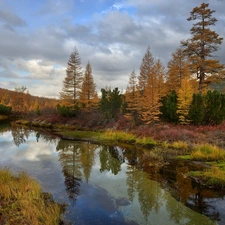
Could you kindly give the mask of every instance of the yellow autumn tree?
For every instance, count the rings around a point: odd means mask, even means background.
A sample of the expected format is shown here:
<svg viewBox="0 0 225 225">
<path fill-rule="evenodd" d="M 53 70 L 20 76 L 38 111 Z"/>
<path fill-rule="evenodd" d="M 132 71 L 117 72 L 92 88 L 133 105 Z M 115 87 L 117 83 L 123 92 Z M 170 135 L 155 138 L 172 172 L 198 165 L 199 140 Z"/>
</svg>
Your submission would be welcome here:
<svg viewBox="0 0 225 225">
<path fill-rule="evenodd" d="M 147 124 L 156 123 L 159 119 L 161 102 L 160 104 L 160 92 L 161 94 L 160 87 L 160 82 L 162 82 L 161 75 L 160 71 L 158 67 L 160 62 L 157 62 L 153 67 L 149 74 L 148 78 L 148 82 L 146 87 L 144 91 L 143 97 L 142 97 L 140 102 L 142 106 L 141 112 L 142 120 Z"/>
<path fill-rule="evenodd" d="M 179 118 L 180 123 L 183 124 L 187 124 L 190 122 L 188 118 L 188 114 L 192 99 L 192 98 L 194 91 L 192 86 L 188 78 L 186 76 L 181 82 L 181 86 L 179 90 L 178 91 L 178 107 L 177 111 Z"/>
<path fill-rule="evenodd" d="M 93 78 L 91 65 L 88 61 L 88 64 L 86 66 L 86 71 L 85 69 L 84 77 L 81 89 L 80 96 L 80 102 L 84 107 L 89 108 L 91 106 L 96 93 L 96 86 Z"/>
<path fill-rule="evenodd" d="M 167 83 L 166 81 L 167 87 L 167 92 L 176 91 L 176 93 L 181 86 L 182 79 L 185 77 L 190 77 L 190 73 L 188 60 L 183 51 L 181 50 L 183 49 L 178 48 L 175 53 L 172 54 L 172 58 L 168 63 L 167 68 L 168 66 L 167 77 Z"/>
</svg>

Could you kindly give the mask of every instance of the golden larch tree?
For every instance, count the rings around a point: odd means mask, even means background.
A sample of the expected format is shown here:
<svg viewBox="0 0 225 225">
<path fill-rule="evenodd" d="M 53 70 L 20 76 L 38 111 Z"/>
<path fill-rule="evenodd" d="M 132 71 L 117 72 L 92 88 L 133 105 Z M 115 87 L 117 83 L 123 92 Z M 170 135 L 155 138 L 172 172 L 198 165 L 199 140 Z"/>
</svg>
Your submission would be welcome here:
<svg viewBox="0 0 225 225">
<path fill-rule="evenodd" d="M 86 71 L 85 69 L 84 77 L 81 89 L 80 96 L 80 102 L 83 106 L 88 108 L 92 105 L 93 101 L 93 100 L 96 96 L 96 86 L 94 82 L 94 77 L 93 79 L 91 64 L 88 62 L 86 66 Z"/>
<path fill-rule="evenodd" d="M 199 89 L 201 92 L 206 85 L 214 79 L 218 79 L 222 75 L 224 75 L 224 65 L 220 64 L 218 60 L 212 59 L 213 56 L 212 53 L 218 50 L 219 47 L 222 43 L 223 38 L 219 36 L 216 32 L 210 29 L 211 26 L 214 26 L 217 21 L 217 19 L 211 15 L 216 11 L 208 8 L 210 4 L 206 3 L 202 3 L 199 7 L 194 7 L 190 13 L 190 17 L 186 20 L 191 21 L 196 21 L 190 30 L 192 37 L 186 40 L 181 42 L 182 45 L 186 54 L 191 60 L 192 72 L 197 74 L 197 78 L 199 81 Z"/>
<path fill-rule="evenodd" d="M 138 77 L 138 87 L 141 92 L 143 92 L 148 83 L 149 75 L 154 65 L 154 59 L 150 51 L 150 47 L 149 45 L 144 56 L 142 60 L 142 62 L 140 68 L 140 73 Z"/>
<path fill-rule="evenodd" d="M 153 67 L 149 74 L 147 86 L 145 88 L 144 93 L 142 97 L 140 102 L 142 105 L 141 113 L 142 119 L 146 124 L 150 124 L 158 121 L 159 119 L 161 102 L 160 104 L 160 93 L 159 86 L 160 88 L 159 82 L 161 82 L 161 75 L 162 74 L 158 73 L 158 67 L 157 62 Z"/>
<path fill-rule="evenodd" d="M 177 111 L 179 118 L 180 123 L 183 124 L 187 124 L 190 122 L 188 118 L 188 114 L 190 106 L 192 101 L 192 97 L 194 92 L 193 88 L 190 82 L 186 76 L 181 82 L 181 86 L 179 90 L 178 91 L 178 107 Z"/>
<path fill-rule="evenodd" d="M 187 58 L 181 48 L 178 48 L 175 53 L 172 54 L 172 59 L 168 62 L 167 69 L 168 67 L 167 75 L 167 79 L 166 83 L 167 89 L 168 92 L 175 91 L 177 92 L 178 90 L 181 86 L 182 79 L 185 77 L 190 77 L 189 63 Z"/>
</svg>

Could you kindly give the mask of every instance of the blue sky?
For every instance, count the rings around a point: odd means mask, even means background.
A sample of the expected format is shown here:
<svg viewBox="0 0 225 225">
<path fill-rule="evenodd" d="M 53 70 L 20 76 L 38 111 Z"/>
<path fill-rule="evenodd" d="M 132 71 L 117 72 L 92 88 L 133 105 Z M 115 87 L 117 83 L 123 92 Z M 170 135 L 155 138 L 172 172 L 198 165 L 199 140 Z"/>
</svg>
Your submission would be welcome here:
<svg viewBox="0 0 225 225">
<path fill-rule="evenodd" d="M 26 0 L 0 0 L 0 87 L 13 90 L 17 87 L 26 86 L 31 94 L 34 95 L 58 98 L 63 84 L 68 59 L 75 46 L 80 54 L 83 70 L 89 60 L 91 64 L 94 78 L 98 90 L 107 86 L 113 88 L 118 87 L 122 90 L 126 89 L 129 77 L 133 69 L 139 74 L 139 66 L 149 44 L 153 56 L 160 59 L 165 67 L 173 54 L 179 46 L 181 40 L 185 40 L 189 37 L 192 24 L 186 20 L 195 6 L 200 6 L 201 0 L 118 0 L 40 0 L 36 1 Z M 224 14 L 225 2 L 221 0 L 206 0 L 210 8 L 217 11 L 213 14 L 219 20 L 213 29 L 217 31 L 221 37 L 225 37 L 225 18 Z M 223 43 L 221 50 L 215 53 L 224 64 L 225 58 L 224 54 L 225 44 Z"/>
</svg>

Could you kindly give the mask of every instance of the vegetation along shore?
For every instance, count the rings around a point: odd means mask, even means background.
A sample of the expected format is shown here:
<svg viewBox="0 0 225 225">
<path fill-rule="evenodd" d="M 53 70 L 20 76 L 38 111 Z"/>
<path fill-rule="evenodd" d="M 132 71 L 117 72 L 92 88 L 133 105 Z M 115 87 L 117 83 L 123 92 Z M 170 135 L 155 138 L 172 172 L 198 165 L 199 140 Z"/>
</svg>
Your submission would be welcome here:
<svg viewBox="0 0 225 225">
<path fill-rule="evenodd" d="M 190 31 L 191 35 L 187 40 L 181 41 L 181 47 L 174 51 L 166 69 L 159 58 L 155 59 L 148 45 L 140 66 L 140 72 L 137 76 L 135 69 L 131 72 L 126 90 L 122 91 L 117 88 L 105 87 L 97 90 L 90 61 L 84 70 L 81 67 L 81 61 L 77 47 L 72 51 L 67 64 L 66 75 L 62 85 L 62 90 L 59 94 L 60 99 L 53 99 L 29 95 L 28 88 L 23 86 L 10 91 L 0 87 L 0 123 L 7 118 L 13 126 L 28 126 L 48 129 L 66 139 L 102 142 L 109 144 L 128 144 L 136 147 L 147 148 L 155 160 L 160 160 L 160 156 L 176 158 L 201 162 L 205 167 L 200 171 L 190 171 L 184 176 L 189 176 L 196 181 L 205 185 L 210 188 L 218 188 L 224 190 L 225 184 L 225 92 L 224 88 L 225 80 L 225 66 L 212 56 L 222 43 L 223 38 L 210 28 L 218 21 L 213 16 L 214 10 L 209 9 L 209 4 L 202 3 L 199 7 L 195 7 L 190 13 L 189 21 L 195 21 Z M 41 194 L 39 185 L 22 173 L 15 177 L 7 170 L 1 170 L 0 197 L 1 204 L 0 213 L 0 224 L 7 220 L 20 221 L 19 224 L 36 224 L 33 221 L 44 220 L 46 225 L 48 220 L 58 223 L 60 210 L 58 205 L 47 199 Z M 161 146 L 160 150 L 155 146 Z M 32 223 L 27 220 L 32 219 Z"/>
</svg>

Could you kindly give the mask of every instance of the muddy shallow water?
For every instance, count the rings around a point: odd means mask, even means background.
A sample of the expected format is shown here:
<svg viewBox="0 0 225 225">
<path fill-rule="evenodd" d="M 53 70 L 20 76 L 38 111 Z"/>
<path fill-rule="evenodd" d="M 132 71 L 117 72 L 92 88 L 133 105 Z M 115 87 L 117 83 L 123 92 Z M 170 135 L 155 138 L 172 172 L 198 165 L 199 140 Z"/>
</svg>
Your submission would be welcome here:
<svg viewBox="0 0 225 225">
<path fill-rule="evenodd" d="M 69 141 L 63 140 L 55 136 L 50 132 L 48 133 L 40 131 L 29 130 L 22 128 L 5 128 L 0 134 L 0 167 L 9 167 L 15 172 L 20 170 L 24 170 L 40 182 L 44 190 L 50 192 L 56 201 L 68 204 L 64 216 L 64 221 L 74 224 L 84 225 L 95 224 L 125 224 L 146 224 L 157 225 L 166 224 L 177 225 L 186 224 L 197 225 L 202 224 L 206 225 L 211 224 L 225 224 L 225 206 L 224 193 L 207 189 L 195 183 L 185 175 L 191 169 L 196 169 L 201 165 L 194 163 L 177 160 L 168 161 L 164 164 L 158 163 L 150 157 L 149 150 L 137 149 L 130 147 L 109 146 L 78 141 Z"/>
</svg>

